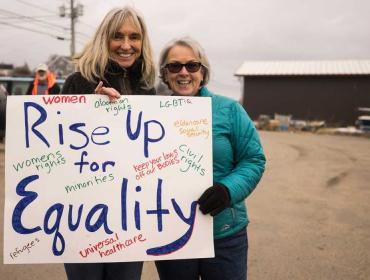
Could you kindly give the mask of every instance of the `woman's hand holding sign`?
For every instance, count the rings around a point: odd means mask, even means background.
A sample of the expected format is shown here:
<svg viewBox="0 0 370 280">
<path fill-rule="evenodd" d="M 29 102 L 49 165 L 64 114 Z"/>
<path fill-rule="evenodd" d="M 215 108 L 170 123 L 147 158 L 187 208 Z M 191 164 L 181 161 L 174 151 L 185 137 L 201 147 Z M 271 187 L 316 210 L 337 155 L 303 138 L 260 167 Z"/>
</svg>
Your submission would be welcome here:
<svg viewBox="0 0 370 280">
<path fill-rule="evenodd" d="M 107 95 L 109 98 L 111 102 L 117 101 L 120 97 L 121 96 L 119 92 L 115 89 L 112 87 L 104 87 L 102 82 L 101 80 L 95 89 L 95 93 L 98 94 Z"/>
</svg>

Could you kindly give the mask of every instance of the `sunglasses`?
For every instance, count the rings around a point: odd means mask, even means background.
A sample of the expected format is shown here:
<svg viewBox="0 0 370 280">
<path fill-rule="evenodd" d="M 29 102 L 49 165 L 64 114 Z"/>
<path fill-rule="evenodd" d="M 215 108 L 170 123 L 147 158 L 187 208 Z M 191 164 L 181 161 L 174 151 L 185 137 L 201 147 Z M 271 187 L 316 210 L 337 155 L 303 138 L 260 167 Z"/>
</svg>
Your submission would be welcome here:
<svg viewBox="0 0 370 280">
<path fill-rule="evenodd" d="M 174 73 L 179 73 L 182 69 L 184 66 L 189 73 L 194 73 L 198 71 L 202 65 L 200 62 L 187 62 L 186 64 L 178 63 L 180 62 L 175 62 L 173 63 L 169 63 L 164 66 L 164 67 L 168 69 L 169 72 Z"/>
</svg>

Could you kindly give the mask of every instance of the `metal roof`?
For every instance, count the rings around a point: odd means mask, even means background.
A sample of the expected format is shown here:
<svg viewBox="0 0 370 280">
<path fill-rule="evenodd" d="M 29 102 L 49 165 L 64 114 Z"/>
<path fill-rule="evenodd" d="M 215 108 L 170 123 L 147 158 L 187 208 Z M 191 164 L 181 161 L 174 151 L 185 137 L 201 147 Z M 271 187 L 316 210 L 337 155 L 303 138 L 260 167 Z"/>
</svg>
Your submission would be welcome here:
<svg viewBox="0 0 370 280">
<path fill-rule="evenodd" d="M 236 70 L 235 75 L 238 76 L 268 76 L 291 75 L 370 75 L 370 60 L 324 60 L 312 61 L 301 61 L 246 61 Z"/>
</svg>

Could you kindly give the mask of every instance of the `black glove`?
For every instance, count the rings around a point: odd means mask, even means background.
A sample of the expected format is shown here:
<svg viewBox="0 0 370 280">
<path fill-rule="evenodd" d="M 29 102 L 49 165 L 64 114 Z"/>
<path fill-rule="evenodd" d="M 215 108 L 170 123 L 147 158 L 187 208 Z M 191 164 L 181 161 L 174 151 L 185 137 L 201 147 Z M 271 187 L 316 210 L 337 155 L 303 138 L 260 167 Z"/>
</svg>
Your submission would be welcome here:
<svg viewBox="0 0 370 280">
<path fill-rule="evenodd" d="M 230 195 L 228 190 L 225 186 L 221 184 L 215 183 L 212 187 L 208 188 L 201 196 L 198 200 L 198 203 L 200 207 L 200 209 L 203 214 L 208 214 L 209 212 L 211 216 L 215 216 L 229 206 L 230 206 Z"/>
</svg>

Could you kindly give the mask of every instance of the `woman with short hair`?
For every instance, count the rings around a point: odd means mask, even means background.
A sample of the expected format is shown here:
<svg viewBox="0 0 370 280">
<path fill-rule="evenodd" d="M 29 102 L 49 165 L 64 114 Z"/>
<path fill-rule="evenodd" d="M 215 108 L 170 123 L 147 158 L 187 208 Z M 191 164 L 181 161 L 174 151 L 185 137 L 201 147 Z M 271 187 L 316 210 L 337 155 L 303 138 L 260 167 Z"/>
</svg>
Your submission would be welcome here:
<svg viewBox="0 0 370 280">
<path fill-rule="evenodd" d="M 210 66 L 206 55 L 202 47 L 193 39 L 186 37 L 171 41 L 162 51 L 159 59 L 161 80 L 173 91 L 174 95 L 187 96 L 210 97 L 212 102 L 212 132 L 213 154 L 213 186 L 209 187 L 198 199 L 200 211 L 204 214 L 210 214 L 214 219 L 214 236 L 215 258 L 176 260 L 155 261 L 161 280 L 199 280 L 199 276 L 203 280 L 243 280 L 247 278 L 247 260 L 248 242 L 246 228 L 249 222 L 246 210 L 245 199 L 252 193 L 262 176 L 265 164 L 265 157 L 256 128 L 244 109 L 239 103 L 231 99 L 214 94 L 206 88 L 210 75 Z"/>
</svg>

